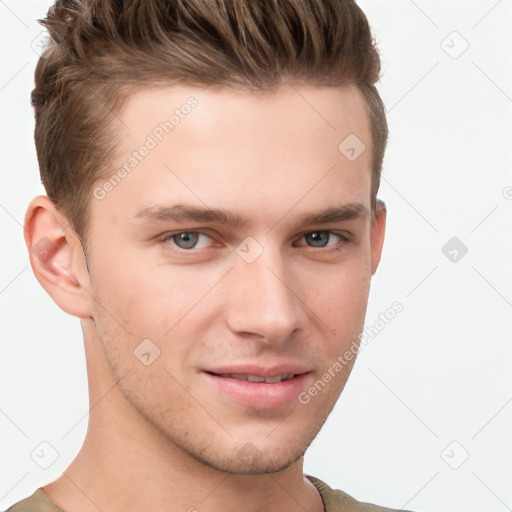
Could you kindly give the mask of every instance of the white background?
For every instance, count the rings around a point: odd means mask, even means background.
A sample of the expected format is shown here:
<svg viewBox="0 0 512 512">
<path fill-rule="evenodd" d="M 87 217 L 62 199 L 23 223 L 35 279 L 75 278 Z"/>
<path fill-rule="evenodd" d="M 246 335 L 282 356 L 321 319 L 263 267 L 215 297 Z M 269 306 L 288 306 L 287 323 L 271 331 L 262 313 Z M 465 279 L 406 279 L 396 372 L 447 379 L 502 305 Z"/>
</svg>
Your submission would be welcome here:
<svg viewBox="0 0 512 512">
<path fill-rule="evenodd" d="M 384 165 L 381 195 L 389 209 L 387 240 L 381 266 L 373 282 L 366 325 L 370 325 L 395 301 L 401 301 L 405 309 L 364 348 L 339 403 L 306 456 L 305 471 L 365 501 L 417 511 L 503 512 L 512 509 L 512 344 L 510 340 L 512 309 L 512 172 L 512 0 L 446 1 L 418 0 L 360 0 L 360 4 L 370 20 L 383 57 L 384 71 L 380 90 L 387 106 L 391 137 Z M 0 511 L 32 493 L 36 488 L 57 478 L 78 452 L 87 429 L 88 401 L 85 360 L 79 320 L 60 311 L 33 277 L 23 240 L 22 223 L 25 210 L 32 196 L 42 193 L 33 141 L 33 113 L 29 100 L 37 56 L 30 44 L 42 30 L 35 20 L 43 16 L 50 2 L 2 0 L 0 4 L 2 63 L 0 72 L 1 136 L 2 160 L 0 199 L 1 240 L 0 267 L 1 354 L 0 359 Z M 42 440 L 50 442 L 60 454 L 54 465 L 44 471 L 29 456 Z M 453 237 L 460 239 L 456 262 L 450 261 L 441 248 Z M 460 242 L 469 250 L 461 258 Z"/>
</svg>

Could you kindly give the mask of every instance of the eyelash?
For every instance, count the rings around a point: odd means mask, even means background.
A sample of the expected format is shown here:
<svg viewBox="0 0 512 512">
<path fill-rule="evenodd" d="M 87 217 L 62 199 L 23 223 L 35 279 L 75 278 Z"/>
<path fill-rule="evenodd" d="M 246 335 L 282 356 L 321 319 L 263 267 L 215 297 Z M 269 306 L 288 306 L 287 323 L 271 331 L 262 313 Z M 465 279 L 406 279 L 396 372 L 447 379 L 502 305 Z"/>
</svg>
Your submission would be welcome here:
<svg viewBox="0 0 512 512">
<path fill-rule="evenodd" d="M 158 238 L 161 243 L 168 247 L 169 243 L 172 242 L 173 237 L 182 234 L 192 234 L 203 235 L 213 239 L 212 236 L 204 232 L 191 230 L 189 231 L 178 231 L 165 234 Z M 345 232 L 339 232 L 331 230 L 315 230 L 304 233 L 298 238 L 301 239 L 308 235 L 319 232 L 337 236 L 342 244 L 352 241 L 352 236 Z M 310 249 L 316 249 L 320 250 L 324 253 L 333 253 L 341 251 L 342 249 L 339 245 L 322 247 L 317 247 L 305 245 L 301 245 L 301 247 L 306 247 Z M 172 250 L 184 253 L 192 253 L 196 251 L 196 248 L 186 249 L 182 249 L 174 244 Z M 203 249 L 209 249 L 208 248 L 201 248 Z"/>
</svg>

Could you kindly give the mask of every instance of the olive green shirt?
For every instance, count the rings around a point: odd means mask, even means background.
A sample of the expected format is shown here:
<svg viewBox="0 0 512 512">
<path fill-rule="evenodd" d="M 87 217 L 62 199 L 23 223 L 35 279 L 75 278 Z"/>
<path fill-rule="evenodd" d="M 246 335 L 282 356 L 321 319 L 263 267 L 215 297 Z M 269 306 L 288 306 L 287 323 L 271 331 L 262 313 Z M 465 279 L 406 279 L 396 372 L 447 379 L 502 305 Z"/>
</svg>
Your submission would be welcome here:
<svg viewBox="0 0 512 512">
<path fill-rule="evenodd" d="M 318 490 L 324 504 L 324 508 L 325 512 L 397 512 L 396 510 L 385 508 L 370 504 L 359 502 L 341 490 L 333 490 L 326 484 L 320 480 L 311 476 L 306 476 Z M 9 508 L 6 512 L 65 512 L 58 506 L 51 501 L 49 497 L 42 488 L 38 488 L 31 496 L 20 501 Z"/>
</svg>

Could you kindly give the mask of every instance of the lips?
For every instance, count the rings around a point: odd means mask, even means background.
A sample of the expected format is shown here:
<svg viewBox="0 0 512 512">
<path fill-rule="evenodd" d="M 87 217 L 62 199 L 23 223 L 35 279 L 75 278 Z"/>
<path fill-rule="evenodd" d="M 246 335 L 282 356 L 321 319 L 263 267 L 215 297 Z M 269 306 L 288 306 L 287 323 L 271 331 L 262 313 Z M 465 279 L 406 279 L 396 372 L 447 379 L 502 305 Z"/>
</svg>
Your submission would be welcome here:
<svg viewBox="0 0 512 512">
<path fill-rule="evenodd" d="M 235 373 L 226 373 L 220 375 L 220 377 L 237 379 L 240 380 L 244 380 L 249 382 L 262 383 L 273 383 L 286 381 L 296 376 L 293 373 L 277 375 L 273 377 L 264 377 L 260 375 L 254 375 Z"/>
<path fill-rule="evenodd" d="M 252 363 L 245 363 L 217 366 L 212 366 L 204 369 L 205 372 L 222 376 L 229 376 L 232 378 L 239 378 L 236 376 L 241 376 L 245 381 L 247 376 L 269 378 L 274 378 L 279 376 L 283 377 L 303 374 L 308 372 L 310 368 L 305 364 L 290 362 L 282 362 L 269 366 Z"/>
<path fill-rule="evenodd" d="M 255 409 L 277 409 L 293 402 L 301 391 L 305 389 L 309 372 L 307 366 L 296 364 L 283 364 L 272 367 L 264 367 L 253 365 L 243 365 L 214 368 L 202 371 L 202 375 L 207 379 L 207 383 L 213 387 L 213 392 L 231 400 L 236 404 Z"/>
</svg>

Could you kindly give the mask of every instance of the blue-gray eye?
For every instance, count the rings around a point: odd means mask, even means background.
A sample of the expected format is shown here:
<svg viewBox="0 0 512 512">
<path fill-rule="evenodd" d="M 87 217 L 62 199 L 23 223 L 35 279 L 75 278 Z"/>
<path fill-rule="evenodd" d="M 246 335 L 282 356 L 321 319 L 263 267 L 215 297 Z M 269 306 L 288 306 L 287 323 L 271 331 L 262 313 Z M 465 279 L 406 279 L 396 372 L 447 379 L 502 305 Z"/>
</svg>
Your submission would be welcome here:
<svg viewBox="0 0 512 512">
<path fill-rule="evenodd" d="M 196 233 L 183 232 L 183 233 L 176 234 L 171 237 L 173 241 L 179 248 L 184 249 L 193 249 L 198 242 L 200 234 Z"/>
<path fill-rule="evenodd" d="M 166 245 L 175 246 L 182 250 L 204 249 L 212 246 L 212 237 L 203 233 L 191 231 L 191 232 L 185 231 L 187 232 L 179 232 L 169 233 L 162 236 L 161 239 Z"/>
<path fill-rule="evenodd" d="M 316 247 L 323 247 L 327 246 L 329 239 L 330 235 L 340 236 L 328 231 L 316 231 L 303 235 L 308 243 L 311 242 L 311 246 Z"/>
</svg>

